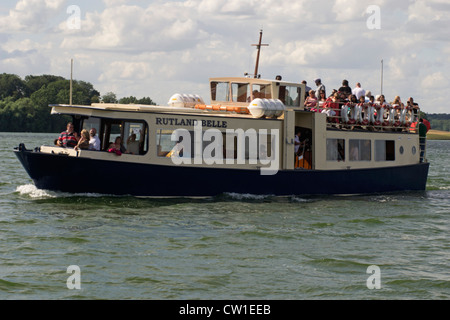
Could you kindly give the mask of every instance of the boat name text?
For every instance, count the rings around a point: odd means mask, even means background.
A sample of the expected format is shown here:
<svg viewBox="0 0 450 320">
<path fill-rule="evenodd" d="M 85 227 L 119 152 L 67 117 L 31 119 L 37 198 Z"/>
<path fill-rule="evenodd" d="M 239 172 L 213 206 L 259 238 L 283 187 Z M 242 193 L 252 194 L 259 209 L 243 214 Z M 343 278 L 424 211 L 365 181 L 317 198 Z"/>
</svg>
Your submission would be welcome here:
<svg viewBox="0 0 450 320">
<path fill-rule="evenodd" d="M 156 120 L 156 125 L 178 126 L 194 126 L 200 121 L 202 125 L 202 127 L 217 128 L 227 128 L 227 121 L 205 120 L 188 119 L 168 118 L 161 118 L 157 117 Z"/>
</svg>

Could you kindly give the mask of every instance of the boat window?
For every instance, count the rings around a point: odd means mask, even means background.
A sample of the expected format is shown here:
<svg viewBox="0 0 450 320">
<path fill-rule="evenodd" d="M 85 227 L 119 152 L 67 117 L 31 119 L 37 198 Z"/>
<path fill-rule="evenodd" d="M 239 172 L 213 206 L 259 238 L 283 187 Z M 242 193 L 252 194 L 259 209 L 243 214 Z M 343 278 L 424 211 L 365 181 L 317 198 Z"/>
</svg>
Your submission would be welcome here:
<svg viewBox="0 0 450 320">
<path fill-rule="evenodd" d="M 272 146 L 275 145 L 276 136 L 271 134 L 253 133 L 251 131 L 245 132 L 243 131 L 239 133 L 223 133 L 222 142 L 223 140 L 223 153 L 224 159 L 234 159 L 257 160 L 269 160 L 273 158 L 274 151 Z M 238 145 L 238 139 L 244 139 L 244 143 L 241 150 Z"/>
<path fill-rule="evenodd" d="M 343 139 L 327 139 L 326 146 L 327 150 L 326 157 L 327 161 L 345 161 L 345 140 Z"/>
<path fill-rule="evenodd" d="M 375 143 L 375 161 L 395 161 L 395 141 L 393 140 L 376 140 Z"/>
<path fill-rule="evenodd" d="M 293 107 L 299 107 L 300 105 L 301 89 L 300 87 L 288 86 L 280 86 L 279 93 L 279 99 L 286 105 L 284 106 Z"/>
<path fill-rule="evenodd" d="M 189 154 L 177 146 L 179 142 L 183 142 L 181 137 L 178 141 L 172 141 L 172 135 L 175 130 L 170 130 L 158 129 L 156 135 L 157 157 L 169 157 L 173 156 L 188 157 L 193 157 L 193 143 L 194 141 L 193 136 L 193 132 L 189 132 L 191 137 L 191 148 L 192 152 Z M 173 153 L 177 153 L 174 156 Z"/>
<path fill-rule="evenodd" d="M 87 129 L 85 130 L 89 131 L 93 128 L 95 128 L 97 132 L 100 132 L 100 128 L 101 120 L 100 118 L 89 117 L 91 118 L 85 119 L 84 118 L 82 130 L 83 129 Z"/>
<path fill-rule="evenodd" d="M 100 140 L 102 141 L 102 150 L 107 151 L 109 148 L 111 143 L 114 143 L 117 137 L 121 137 L 123 146 L 122 151 L 130 154 L 143 155 L 147 153 L 148 149 L 148 126 L 146 122 L 137 120 L 132 120 L 128 121 L 112 119 L 102 119 L 101 128 L 99 135 Z"/>
<path fill-rule="evenodd" d="M 218 140 L 220 145 L 219 149 L 215 148 L 216 144 L 215 138 L 207 141 L 202 140 L 202 146 L 201 155 L 205 160 L 220 161 L 227 159 L 238 159 L 242 161 L 250 160 L 250 162 L 258 160 L 272 160 L 274 152 L 273 147 L 275 143 L 276 136 L 271 134 L 258 134 L 250 132 L 244 132 L 242 129 L 242 132 L 230 133 L 222 132 L 222 141 Z M 183 137 L 177 141 L 172 141 L 172 135 L 175 130 L 170 130 L 158 129 L 156 133 L 156 144 L 157 148 L 156 152 L 158 157 L 168 157 L 177 156 L 187 158 L 194 158 L 195 154 L 195 145 L 194 132 L 190 131 L 186 138 L 190 140 L 190 150 L 183 150 Z M 241 145 L 238 143 L 239 139 L 244 139 L 244 144 Z"/>
<path fill-rule="evenodd" d="M 270 99 L 272 98 L 270 89 L 271 87 L 270 85 L 266 84 L 253 84 L 252 87 L 252 93 L 253 99 L 259 98 L 264 99 Z"/>
<path fill-rule="evenodd" d="M 349 161 L 370 161 L 371 159 L 371 141 L 369 140 L 351 140 L 353 139 L 349 140 Z"/>
<path fill-rule="evenodd" d="M 146 137 L 147 137 L 145 124 L 141 122 L 123 122 L 123 143 L 128 153 L 135 154 L 135 155 L 144 154 L 148 151 L 148 146 Z"/>
<path fill-rule="evenodd" d="M 211 81 L 211 99 L 214 101 L 229 101 L 229 82 L 217 82 L 213 81 L 212 83 Z"/>
<path fill-rule="evenodd" d="M 233 83 L 231 84 L 232 96 L 232 101 L 235 102 L 250 102 L 250 87 L 248 83 Z"/>
</svg>

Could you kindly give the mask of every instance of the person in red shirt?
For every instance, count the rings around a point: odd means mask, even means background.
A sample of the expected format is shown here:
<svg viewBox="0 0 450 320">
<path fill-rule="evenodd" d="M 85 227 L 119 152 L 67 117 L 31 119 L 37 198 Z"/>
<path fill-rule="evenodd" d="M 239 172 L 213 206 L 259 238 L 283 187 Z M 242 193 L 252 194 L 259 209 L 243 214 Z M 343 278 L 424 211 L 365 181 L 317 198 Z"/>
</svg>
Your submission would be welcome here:
<svg viewBox="0 0 450 320">
<path fill-rule="evenodd" d="M 74 148 L 78 143 L 78 141 L 75 135 L 74 130 L 74 126 L 70 121 L 67 125 L 67 130 L 61 133 L 58 139 L 58 145 L 62 147 L 70 148 Z"/>
</svg>

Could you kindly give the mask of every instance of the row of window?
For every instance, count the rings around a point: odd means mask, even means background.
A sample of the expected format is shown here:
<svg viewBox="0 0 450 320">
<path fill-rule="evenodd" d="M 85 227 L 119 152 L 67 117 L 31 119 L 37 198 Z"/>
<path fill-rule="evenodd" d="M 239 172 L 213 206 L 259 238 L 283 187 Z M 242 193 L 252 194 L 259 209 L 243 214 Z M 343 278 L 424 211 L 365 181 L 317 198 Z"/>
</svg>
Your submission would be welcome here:
<svg viewBox="0 0 450 320">
<path fill-rule="evenodd" d="M 211 157 L 223 159 L 270 159 L 272 156 L 272 146 L 275 142 L 276 136 L 269 134 L 251 133 L 242 131 L 242 135 L 238 132 L 232 134 L 223 132 L 221 136 L 219 135 L 220 141 L 215 141 L 216 137 L 208 141 L 202 140 L 202 153 L 209 152 Z M 177 141 L 172 140 L 173 130 L 158 129 L 156 134 L 157 146 L 157 157 L 165 157 L 176 156 L 193 158 L 195 150 L 195 136 L 193 131 L 189 131 L 187 137 L 190 142 L 183 141 L 183 137 Z M 179 142 L 186 146 L 190 146 L 187 154 L 185 150 L 180 150 L 177 146 Z M 219 148 L 211 148 L 216 145 Z M 173 152 L 178 152 L 174 156 Z M 239 143 L 243 140 L 243 144 Z"/>
<path fill-rule="evenodd" d="M 211 84 L 211 95 L 213 101 L 217 101 L 244 102 L 249 103 L 254 99 L 260 98 L 263 99 L 273 99 L 271 91 L 271 85 L 269 84 L 232 83 L 228 82 L 219 82 L 213 81 Z M 280 85 L 279 88 L 278 98 L 287 106 L 292 107 L 300 107 L 301 87 L 287 86 Z"/>
<path fill-rule="evenodd" d="M 349 148 L 348 161 L 372 161 L 372 141 L 363 139 L 349 139 Z M 375 161 L 395 161 L 395 140 L 375 140 L 374 145 L 374 157 Z M 326 148 L 326 157 L 327 161 L 346 161 L 345 144 L 346 143 L 345 139 L 327 139 Z"/>
<path fill-rule="evenodd" d="M 116 137 L 121 137 L 125 149 L 131 149 L 133 143 L 135 149 L 132 153 L 142 155 L 148 153 L 148 125 L 143 121 L 128 121 L 94 118 L 92 117 L 83 121 L 83 129 L 87 129 L 96 128 L 101 142 L 101 150 L 108 150 L 110 144 L 115 142 Z M 346 153 L 346 139 L 327 139 L 326 144 L 326 161 L 349 161 L 353 162 L 362 161 L 371 161 L 373 157 L 375 161 L 395 161 L 395 140 L 374 140 L 374 155 L 372 155 L 372 141 L 367 139 L 352 139 L 348 140 L 349 147 L 348 156 Z M 239 146 L 239 137 L 238 133 L 227 137 L 225 133 L 222 133 L 220 156 L 226 159 L 235 159 L 242 157 L 246 159 L 264 158 L 267 159 L 272 157 L 272 146 L 275 141 L 275 136 L 268 134 L 264 136 L 247 134 L 243 137 L 245 142 L 243 146 Z M 158 129 L 156 133 L 157 157 L 167 157 L 177 144 L 177 141 L 172 141 L 173 130 Z M 195 144 L 194 132 L 190 131 L 189 134 L 190 138 L 191 154 L 187 155 L 179 154 L 179 156 L 190 157 L 194 157 L 194 142 Z M 202 141 L 202 153 L 214 140 L 210 141 Z M 212 150 L 211 155 L 215 157 L 216 150 Z M 259 146 L 253 151 L 251 146 Z M 130 136 L 135 136 L 131 140 Z M 415 153 L 415 148 L 413 148 L 413 153 Z"/>
</svg>

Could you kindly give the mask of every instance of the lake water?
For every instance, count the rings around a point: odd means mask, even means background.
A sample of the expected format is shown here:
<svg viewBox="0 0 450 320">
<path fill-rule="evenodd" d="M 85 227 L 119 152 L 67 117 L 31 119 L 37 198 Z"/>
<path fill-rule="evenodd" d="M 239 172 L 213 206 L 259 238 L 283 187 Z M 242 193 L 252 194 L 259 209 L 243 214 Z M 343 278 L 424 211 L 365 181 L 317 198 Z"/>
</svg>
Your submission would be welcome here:
<svg viewBox="0 0 450 320">
<path fill-rule="evenodd" d="M 427 153 L 431 166 L 426 192 L 421 192 L 366 196 L 326 197 L 279 197 L 230 194 L 204 199 L 160 199 L 60 193 L 36 189 L 12 151 L 22 141 L 29 149 L 53 142 L 55 134 L 0 133 L 0 299 L 294 299 L 450 299 L 450 293 L 450 141 L 429 141 Z M 79 275 L 81 289 L 69 289 L 66 282 Z M 380 288 L 368 289 L 367 278 L 375 276 Z M 374 265 L 380 269 L 374 274 L 368 273 L 368 267 Z M 79 273 L 68 273 L 68 266 L 79 267 Z M 77 177 L 67 177 L 68 183 Z"/>
</svg>

